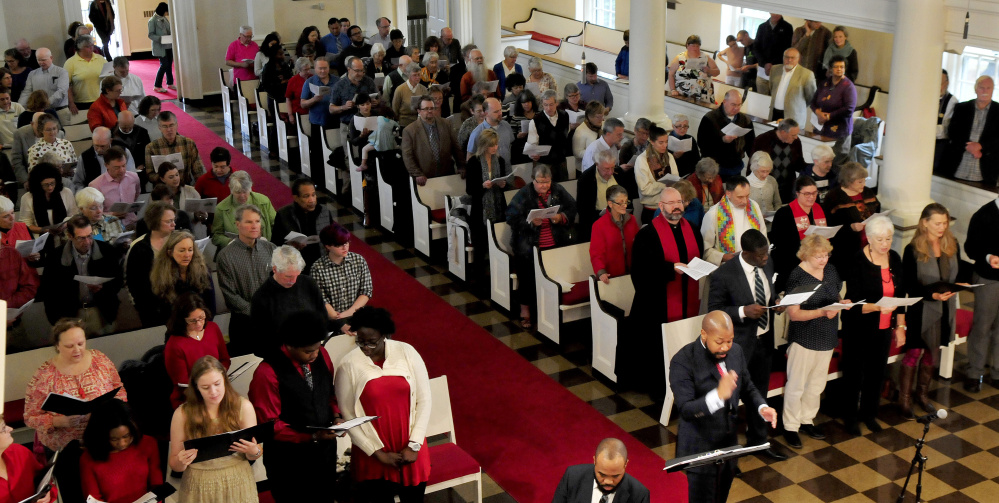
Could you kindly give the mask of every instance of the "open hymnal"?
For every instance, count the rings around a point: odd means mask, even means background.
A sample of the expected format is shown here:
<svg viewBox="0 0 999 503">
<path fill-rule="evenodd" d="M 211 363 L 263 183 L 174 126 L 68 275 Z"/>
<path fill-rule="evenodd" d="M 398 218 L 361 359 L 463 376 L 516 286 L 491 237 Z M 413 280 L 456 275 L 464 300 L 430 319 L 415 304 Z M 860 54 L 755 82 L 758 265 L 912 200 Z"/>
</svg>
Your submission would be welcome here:
<svg viewBox="0 0 999 503">
<path fill-rule="evenodd" d="M 319 86 L 313 83 L 309 83 L 309 88 L 313 95 L 318 96 L 323 96 L 331 93 L 331 89 L 329 86 Z"/>
<path fill-rule="evenodd" d="M 240 440 L 249 440 L 254 439 L 258 443 L 265 443 L 273 438 L 274 421 L 269 421 L 252 427 L 211 436 L 188 440 L 184 441 L 184 450 L 194 449 L 198 451 L 193 463 L 201 462 L 224 457 L 231 455 L 230 446 Z"/>
<path fill-rule="evenodd" d="M 686 152 L 692 150 L 692 138 L 682 139 L 677 138 L 672 135 L 668 135 L 668 150 L 672 152 Z"/>
<path fill-rule="evenodd" d="M 82 415 L 90 414 L 96 406 L 113 399 L 121 388 L 120 386 L 91 400 L 85 400 L 67 395 L 54 393 L 49 393 L 41 406 L 41 410 L 67 416 Z"/>
<path fill-rule="evenodd" d="M 295 242 L 299 242 L 306 245 L 320 243 L 319 235 L 315 235 L 307 236 L 301 233 L 291 231 L 285 237 L 285 241 L 289 243 Z"/>
<path fill-rule="evenodd" d="M 185 201 L 184 210 L 189 213 L 198 212 L 213 213 L 217 205 L 217 198 L 194 199 L 186 199 Z"/>
<path fill-rule="evenodd" d="M 741 127 L 734 123 L 728 123 L 722 130 L 723 135 L 741 137 L 752 131 L 752 128 L 745 128 Z"/>
<path fill-rule="evenodd" d="M 137 201 L 133 202 L 120 202 L 112 204 L 109 210 L 110 213 L 135 213 L 139 211 L 144 207 L 146 203 L 141 201 Z"/>
<path fill-rule="evenodd" d="M 126 231 L 116 236 L 111 244 L 114 246 L 120 245 L 130 240 L 134 235 L 136 231 Z"/>
<path fill-rule="evenodd" d="M 159 166 L 165 162 L 169 162 L 182 171 L 184 168 L 183 155 L 179 152 L 175 152 L 167 155 L 151 155 L 151 160 L 154 170 L 158 170 Z"/>
<path fill-rule="evenodd" d="M 356 113 L 353 118 L 355 128 L 359 131 L 362 131 L 366 129 L 370 131 L 375 131 L 377 127 L 378 116 L 364 117 Z"/>
<path fill-rule="evenodd" d="M 831 239 L 842 227 L 842 225 L 830 227 L 823 226 L 809 225 L 805 232 L 805 235 L 817 234 L 827 239 Z"/>
<path fill-rule="evenodd" d="M 577 112 L 570 110 L 566 110 L 569 120 L 571 124 L 578 123 L 582 122 L 585 116 L 585 112 L 581 110 Z"/>
<path fill-rule="evenodd" d="M 337 425 L 321 427 L 317 426 L 308 426 L 307 429 L 316 430 L 329 430 L 339 432 L 344 432 L 352 428 L 372 421 L 378 418 L 380 416 L 362 416 Z"/>
<path fill-rule="evenodd" d="M 708 262 L 696 257 L 689 261 L 686 267 L 682 266 L 676 268 L 688 276 L 695 280 L 698 280 L 709 275 L 715 271 L 718 267 Z"/>
<path fill-rule="evenodd" d="M 18 240 L 15 244 L 15 248 L 22 257 L 27 257 L 30 255 L 41 252 L 49 236 L 49 232 L 45 232 L 38 237 L 32 240 Z"/>
<path fill-rule="evenodd" d="M 540 208 L 531 210 L 528 215 L 526 220 L 529 224 L 535 219 L 550 219 L 559 213 L 560 205 L 556 205 L 546 208 Z"/>
</svg>

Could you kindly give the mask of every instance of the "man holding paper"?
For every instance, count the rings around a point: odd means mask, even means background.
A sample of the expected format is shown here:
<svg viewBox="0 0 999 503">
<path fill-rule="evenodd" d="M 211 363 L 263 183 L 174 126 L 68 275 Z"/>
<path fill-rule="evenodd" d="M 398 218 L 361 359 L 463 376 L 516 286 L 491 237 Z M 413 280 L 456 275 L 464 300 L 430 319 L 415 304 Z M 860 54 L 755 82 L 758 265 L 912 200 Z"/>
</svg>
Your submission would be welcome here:
<svg viewBox="0 0 999 503">
<path fill-rule="evenodd" d="M 783 308 L 768 309 L 774 304 L 776 293 L 773 286 L 774 265 L 769 259 L 769 244 L 764 234 L 758 229 L 748 229 L 740 238 L 742 252 L 733 259 L 721 265 L 711 276 L 708 309 L 724 311 L 731 319 L 734 327 L 734 342 L 743 350 L 748 375 L 757 389 L 768 389 L 774 341 L 774 312 L 781 312 Z M 768 441 L 767 422 L 758 414 L 748 414 L 747 446 L 761 445 Z M 773 459 L 782 461 L 788 457 L 773 446 L 762 453 Z"/>
<path fill-rule="evenodd" d="M 741 173 L 745 166 L 742 159 L 756 139 L 752 123 L 748 116 L 740 111 L 742 104 L 741 90 L 732 89 L 726 92 L 722 105 L 706 114 L 699 124 L 697 137 L 702 157 L 711 157 L 719 164 L 720 174 L 723 180 Z"/>
<path fill-rule="evenodd" d="M 632 255 L 632 282 L 636 291 L 630 317 L 633 321 L 632 332 L 643 336 L 620 340 L 616 368 L 619 378 L 629 369 L 643 369 L 634 379 L 635 383 L 645 383 L 653 399 L 659 402 L 665 395 L 665 390 L 662 337 L 658 336 L 661 324 L 697 316 L 700 306 L 698 281 L 682 273 L 678 268 L 701 256 L 702 242 L 698 233 L 683 216 L 684 207 L 681 195 L 675 188 L 667 187 L 661 192 L 658 203 L 661 214 L 636 233 Z"/>
<path fill-rule="evenodd" d="M 569 140 L 570 122 L 567 112 L 558 109 L 558 100 L 557 91 L 549 90 L 542 93 L 540 98 L 543 114 L 535 114 L 534 119 L 530 122 L 528 130 L 527 145 L 550 146 L 548 154 L 543 156 L 535 154 L 530 156 L 533 161 L 546 164 L 551 167 L 555 181 L 568 180 L 566 157 L 572 151 Z"/>
<path fill-rule="evenodd" d="M 91 147 L 80 154 L 73 177 L 73 187 L 76 191 L 88 186 L 95 179 L 107 171 L 104 156 L 111 147 L 113 143 L 111 130 L 103 126 L 99 126 L 93 130 Z M 130 172 L 136 172 L 135 160 L 130 151 L 126 149 L 126 170 Z M 117 145 L 123 148 L 125 145 Z"/>
<path fill-rule="evenodd" d="M 315 186 L 310 178 L 304 177 L 295 180 L 292 184 L 293 203 L 278 210 L 276 216 L 272 233 L 272 242 L 279 246 L 287 244 L 300 251 L 308 267 L 320 257 L 322 250 L 318 240 L 318 232 L 332 223 L 335 219 L 329 208 L 323 205 L 318 205 Z M 306 243 L 307 239 L 291 241 L 287 237 L 293 232 L 315 238 L 312 243 Z"/>
<path fill-rule="evenodd" d="M 104 210 L 121 219 L 123 224 L 127 227 L 133 227 L 138 218 L 136 213 L 118 214 L 109 212 L 114 203 L 132 203 L 136 201 L 140 193 L 139 180 L 137 173 L 127 171 L 127 151 L 118 146 L 110 147 L 103 157 L 106 170 L 107 171 L 90 182 L 89 186 L 99 190 L 104 196 Z"/>
<path fill-rule="evenodd" d="M 37 299 L 44 303 L 46 315 L 50 323 L 54 324 L 61 318 L 78 318 L 83 320 L 88 334 L 99 335 L 113 332 L 120 302 L 118 295 L 123 285 L 122 270 L 119 264 L 121 256 L 112 244 L 104 241 L 95 241 L 89 219 L 82 215 L 75 215 L 68 220 L 66 234 L 67 242 L 53 253 L 48 254 Z"/>
<path fill-rule="evenodd" d="M 178 134 L 176 115 L 169 111 L 163 111 L 157 117 L 158 127 L 162 137 L 153 141 L 146 146 L 145 153 L 145 166 L 149 180 L 154 183 L 160 181 L 157 172 L 160 164 L 167 161 L 174 162 L 167 158 L 171 154 L 180 154 L 182 162 L 178 166 L 182 166 L 185 179 L 184 183 L 189 185 L 204 173 L 205 169 L 199 155 L 198 148 L 193 140 Z"/>
</svg>

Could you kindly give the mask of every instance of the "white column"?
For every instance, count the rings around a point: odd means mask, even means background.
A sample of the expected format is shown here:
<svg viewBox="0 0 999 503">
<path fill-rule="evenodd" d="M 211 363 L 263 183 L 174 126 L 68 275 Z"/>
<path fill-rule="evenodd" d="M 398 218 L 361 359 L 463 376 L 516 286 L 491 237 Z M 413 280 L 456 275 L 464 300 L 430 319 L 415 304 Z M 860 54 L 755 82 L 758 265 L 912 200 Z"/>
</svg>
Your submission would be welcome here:
<svg viewBox="0 0 999 503">
<path fill-rule="evenodd" d="M 202 68 L 197 27 L 198 13 L 197 9 L 198 3 L 193 0 L 174 0 L 170 10 L 171 31 L 174 38 L 173 48 L 175 67 L 175 81 L 178 86 L 178 95 L 183 98 L 192 99 L 201 99 L 204 95 L 204 90 L 202 82 L 202 72 L 207 70 Z"/>
<path fill-rule="evenodd" d="M 917 75 L 940 75 L 940 59 L 932 56 L 941 54 L 944 49 L 944 25 L 946 14 L 943 1 L 935 0 L 907 0 L 905 8 L 898 8 L 893 44 L 888 115 L 889 121 L 886 126 L 890 133 L 886 135 L 883 151 L 884 162 L 879 181 L 879 197 L 883 208 L 895 209 L 892 216 L 895 226 L 905 228 L 914 226 L 922 209 L 929 203 L 935 142 L 937 100 L 928 98 L 939 95 L 939 81 L 935 78 L 912 78 Z M 908 241 L 907 236 L 896 236 L 897 249 Z"/>
<path fill-rule="evenodd" d="M 392 20 L 394 27 L 405 26 L 405 20 L 396 19 L 396 2 L 393 0 L 377 0 L 377 12 L 368 12 L 368 19 L 363 20 L 365 24 L 372 26 L 370 34 L 374 35 L 378 33 L 376 20 L 381 17 L 386 17 Z"/>
<path fill-rule="evenodd" d="M 415 45 L 420 47 L 422 51 L 423 40 L 417 40 L 409 33 L 408 20 L 408 16 L 409 8 L 407 0 L 396 0 L 394 10 L 387 14 L 393 21 L 394 27 L 402 31 L 406 39 L 407 45 Z"/>
<path fill-rule="evenodd" d="M 477 3 L 470 0 L 454 0 L 450 7 L 452 13 L 450 23 L 454 38 L 458 40 L 463 45 L 469 43 L 472 37 L 474 10 Z"/>
<path fill-rule="evenodd" d="M 503 59 L 503 49 L 501 45 L 501 32 L 500 28 L 501 10 L 500 0 L 483 0 L 474 2 L 472 20 L 472 39 L 470 43 L 474 43 L 483 54 L 485 64 L 490 68 L 496 63 Z"/>
<path fill-rule="evenodd" d="M 633 127 L 637 119 L 644 117 L 666 129 L 673 128 L 664 110 L 664 89 L 666 81 L 662 65 L 648 63 L 666 61 L 666 2 L 659 0 L 632 0 L 630 16 L 630 40 L 638 42 L 630 47 L 629 66 L 629 111 L 623 119 L 628 127 Z M 614 73 L 614 69 L 606 69 L 605 72 Z"/>
<path fill-rule="evenodd" d="M 274 0 L 247 0 L 246 4 L 248 25 L 253 26 L 255 37 L 261 40 L 268 34 L 276 30 L 274 18 L 275 7 Z M 325 31 L 324 21 L 315 23 L 320 26 L 321 33 Z M 317 18 L 322 14 L 317 13 Z"/>
</svg>

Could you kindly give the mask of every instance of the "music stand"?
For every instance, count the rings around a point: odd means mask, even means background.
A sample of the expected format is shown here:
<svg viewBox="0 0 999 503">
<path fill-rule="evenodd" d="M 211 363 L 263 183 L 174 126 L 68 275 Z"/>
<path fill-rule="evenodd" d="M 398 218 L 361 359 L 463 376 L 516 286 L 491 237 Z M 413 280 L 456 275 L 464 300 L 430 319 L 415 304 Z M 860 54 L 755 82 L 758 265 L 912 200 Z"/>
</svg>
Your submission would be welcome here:
<svg viewBox="0 0 999 503">
<path fill-rule="evenodd" d="M 666 462 L 664 470 L 670 473 L 711 464 L 715 465 L 716 470 L 715 495 L 719 494 L 721 482 L 721 469 L 723 464 L 730 460 L 735 459 L 754 452 L 765 450 L 770 448 L 770 442 L 758 445 L 745 447 L 738 445 L 695 454 L 673 459 Z"/>
</svg>

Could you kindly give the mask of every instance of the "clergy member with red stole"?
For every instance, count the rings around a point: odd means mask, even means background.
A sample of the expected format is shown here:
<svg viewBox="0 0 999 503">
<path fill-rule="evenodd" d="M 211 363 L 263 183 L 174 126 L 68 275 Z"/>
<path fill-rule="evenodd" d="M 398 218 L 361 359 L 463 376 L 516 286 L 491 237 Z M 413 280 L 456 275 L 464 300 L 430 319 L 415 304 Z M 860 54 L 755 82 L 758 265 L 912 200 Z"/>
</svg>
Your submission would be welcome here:
<svg viewBox="0 0 999 503">
<path fill-rule="evenodd" d="M 827 221 L 821 205 L 817 203 L 819 191 L 816 183 L 810 176 L 802 175 L 795 180 L 794 187 L 795 199 L 776 211 L 768 238 L 773 245 L 772 256 L 777 276 L 774 286 L 777 293 L 784 290 L 788 276 L 800 262 L 797 256 L 801 241 L 810 225 L 827 226 Z"/>
<path fill-rule="evenodd" d="M 615 370 L 619 382 L 631 388 L 644 388 L 653 400 L 660 402 L 665 398 L 666 381 L 661 332 L 661 324 L 697 316 L 700 306 L 698 282 L 676 269 L 702 254 L 702 237 L 683 216 L 684 208 L 681 194 L 675 188 L 667 187 L 661 192 L 658 206 L 661 213 L 636 234 L 632 254 L 632 278 L 635 294 L 627 330 L 619 336 Z"/>
</svg>

